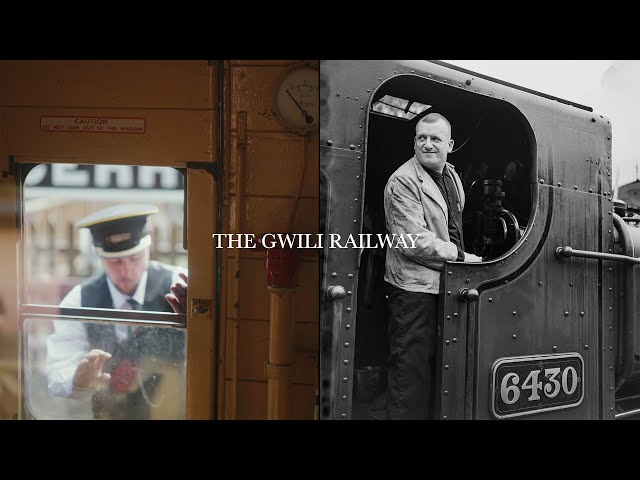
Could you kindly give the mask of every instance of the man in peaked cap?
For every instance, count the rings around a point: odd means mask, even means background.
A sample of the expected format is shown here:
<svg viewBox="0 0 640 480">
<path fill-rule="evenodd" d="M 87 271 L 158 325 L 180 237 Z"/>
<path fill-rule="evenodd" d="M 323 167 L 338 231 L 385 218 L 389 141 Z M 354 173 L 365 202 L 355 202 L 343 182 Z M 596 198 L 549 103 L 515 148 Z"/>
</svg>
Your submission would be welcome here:
<svg viewBox="0 0 640 480">
<path fill-rule="evenodd" d="M 168 329 L 140 328 L 134 333 L 128 325 L 85 324 L 75 321 L 55 321 L 55 332 L 47 338 L 47 371 L 49 391 L 52 395 L 79 399 L 93 397 L 94 414 L 103 418 L 113 418 L 114 403 L 103 399 L 116 396 L 120 399 L 116 417 L 121 418 L 145 418 L 148 414 L 148 405 L 144 405 L 139 391 L 136 397 L 128 394 L 137 367 L 136 360 L 145 351 L 182 358 L 183 342 L 177 332 Z M 151 237 L 147 217 L 160 211 L 153 205 L 117 205 L 93 213 L 77 222 L 76 227 L 90 229 L 95 249 L 105 271 L 74 287 L 60 303 L 60 307 L 75 308 L 80 307 L 125 309 L 183 313 L 186 300 L 186 270 L 150 260 Z M 139 384 L 141 390 L 147 385 L 155 386 L 157 374 Z M 147 392 L 141 392 L 149 404 Z"/>
</svg>

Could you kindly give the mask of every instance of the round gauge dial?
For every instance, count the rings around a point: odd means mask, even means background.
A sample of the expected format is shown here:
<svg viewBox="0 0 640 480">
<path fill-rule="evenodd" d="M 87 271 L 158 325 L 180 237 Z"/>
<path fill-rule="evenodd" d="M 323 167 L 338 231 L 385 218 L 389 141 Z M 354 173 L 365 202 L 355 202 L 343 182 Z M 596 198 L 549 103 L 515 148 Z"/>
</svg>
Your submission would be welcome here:
<svg viewBox="0 0 640 480">
<path fill-rule="evenodd" d="M 298 133 L 307 133 L 318 128 L 319 118 L 319 70 L 305 66 L 289 70 L 280 80 L 277 84 L 274 97 L 275 103 L 275 111 L 282 122 L 291 130 Z"/>
</svg>

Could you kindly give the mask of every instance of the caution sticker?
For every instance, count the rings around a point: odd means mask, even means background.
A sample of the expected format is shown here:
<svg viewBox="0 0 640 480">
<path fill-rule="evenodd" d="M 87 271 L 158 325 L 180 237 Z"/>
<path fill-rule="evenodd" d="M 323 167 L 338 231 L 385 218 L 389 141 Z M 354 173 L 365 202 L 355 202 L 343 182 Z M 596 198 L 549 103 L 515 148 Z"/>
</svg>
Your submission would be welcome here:
<svg viewBox="0 0 640 480">
<path fill-rule="evenodd" d="M 128 134 L 142 134 L 146 133 L 146 123 L 144 118 L 120 117 L 97 117 L 75 116 L 41 116 L 40 130 L 48 132 L 70 132 L 93 133 Z"/>
</svg>

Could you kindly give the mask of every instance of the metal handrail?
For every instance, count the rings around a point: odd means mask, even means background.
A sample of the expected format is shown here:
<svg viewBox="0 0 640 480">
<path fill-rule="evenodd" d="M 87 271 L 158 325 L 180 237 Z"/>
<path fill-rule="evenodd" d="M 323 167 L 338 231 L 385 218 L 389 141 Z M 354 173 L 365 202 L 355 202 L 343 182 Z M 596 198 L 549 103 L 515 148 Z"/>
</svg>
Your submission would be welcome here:
<svg viewBox="0 0 640 480">
<path fill-rule="evenodd" d="M 623 250 L 626 255 L 622 255 L 599 252 L 576 250 L 568 246 L 556 248 L 556 256 L 560 258 L 580 257 L 587 258 L 622 262 L 631 265 L 626 271 L 626 278 L 624 291 L 625 299 L 625 314 L 621 316 L 621 323 L 620 330 L 624 332 L 624 338 L 621 367 L 616 373 L 616 391 L 629 379 L 632 373 L 636 352 L 635 293 L 635 278 L 633 269 L 634 265 L 640 264 L 640 258 L 635 258 L 633 243 L 625 222 L 620 216 L 613 213 L 613 223 L 619 233 Z"/>
<path fill-rule="evenodd" d="M 579 250 L 574 249 L 568 246 L 556 248 L 556 256 L 560 258 L 580 257 L 587 258 L 604 260 L 617 261 L 633 264 L 640 264 L 640 258 L 635 258 L 630 256 L 598 252 Z"/>
<path fill-rule="evenodd" d="M 627 417 L 635 416 L 640 414 L 640 409 L 636 409 L 624 412 L 615 415 L 615 419 L 618 420 L 623 419 Z"/>
<path fill-rule="evenodd" d="M 104 323 L 121 324 L 134 324 L 142 326 L 169 327 L 186 328 L 186 314 L 182 314 L 134 310 L 105 309 L 101 308 L 76 308 L 31 304 L 25 304 L 21 306 L 20 313 L 20 317 L 57 319 L 77 321 L 96 320 Z"/>
</svg>

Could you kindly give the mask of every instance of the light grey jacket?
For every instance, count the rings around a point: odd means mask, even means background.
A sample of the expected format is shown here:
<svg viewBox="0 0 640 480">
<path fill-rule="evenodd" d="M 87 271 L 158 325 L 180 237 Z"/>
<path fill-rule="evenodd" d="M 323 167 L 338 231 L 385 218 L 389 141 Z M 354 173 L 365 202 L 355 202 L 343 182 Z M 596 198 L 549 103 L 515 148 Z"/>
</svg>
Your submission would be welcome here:
<svg viewBox="0 0 640 480">
<path fill-rule="evenodd" d="M 415 244 L 415 248 L 411 248 L 411 242 L 407 240 L 408 249 L 400 244 L 401 248 L 391 248 L 387 244 L 385 274 L 384 279 L 394 286 L 411 292 L 439 293 L 440 277 L 445 261 L 456 261 L 458 254 L 457 246 L 450 241 L 448 230 L 448 213 L 447 204 L 435 182 L 419 163 L 414 155 L 391 175 L 387 182 L 384 193 L 384 207 L 388 234 L 419 236 Z M 464 207 L 465 196 L 461 181 L 451 164 L 446 163 L 443 173 L 451 175 L 457 187 L 458 195 L 457 204 L 461 212 Z"/>
</svg>

